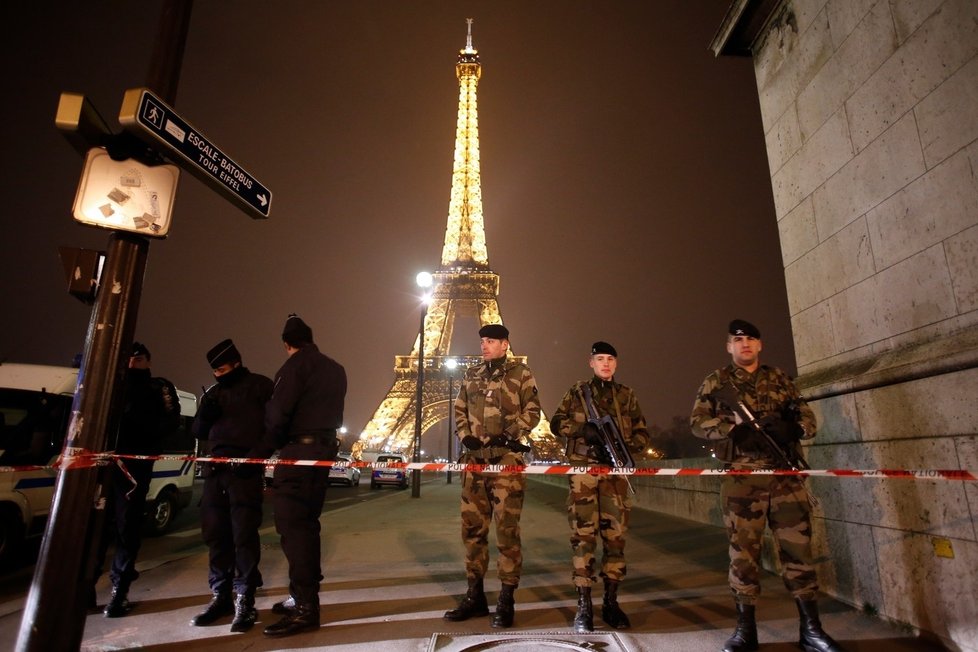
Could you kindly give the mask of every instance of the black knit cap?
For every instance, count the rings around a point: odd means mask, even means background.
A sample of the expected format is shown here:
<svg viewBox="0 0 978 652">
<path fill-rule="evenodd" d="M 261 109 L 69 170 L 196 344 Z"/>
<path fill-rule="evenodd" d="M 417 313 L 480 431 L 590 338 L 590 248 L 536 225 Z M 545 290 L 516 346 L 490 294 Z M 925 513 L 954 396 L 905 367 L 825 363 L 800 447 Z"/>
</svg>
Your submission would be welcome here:
<svg viewBox="0 0 978 652">
<path fill-rule="evenodd" d="M 509 340 L 509 332 L 507 328 L 501 324 L 488 324 L 479 329 L 479 334 L 480 338 L 487 338 L 501 340 Z"/>
<path fill-rule="evenodd" d="M 618 354 L 615 348 L 609 343 L 602 341 L 596 341 L 591 348 L 591 355 L 605 354 L 613 356 L 617 359 Z"/>
<path fill-rule="evenodd" d="M 312 343 L 313 337 L 311 328 L 299 317 L 295 313 L 291 313 L 288 317 L 282 332 L 282 339 L 291 345 Z"/>
<path fill-rule="evenodd" d="M 757 339 L 761 339 L 761 334 L 757 327 L 747 321 L 738 319 L 735 319 L 730 322 L 728 329 L 728 334 L 732 336 L 745 336 Z"/>
<path fill-rule="evenodd" d="M 231 364 L 241 361 L 241 356 L 231 339 L 225 339 L 208 351 L 206 355 L 207 360 L 212 369 L 216 369 L 226 364 Z"/>
<path fill-rule="evenodd" d="M 139 342 L 133 342 L 132 349 L 130 357 L 144 356 L 148 359 L 151 359 L 151 355 L 149 349 L 143 344 Z"/>
</svg>

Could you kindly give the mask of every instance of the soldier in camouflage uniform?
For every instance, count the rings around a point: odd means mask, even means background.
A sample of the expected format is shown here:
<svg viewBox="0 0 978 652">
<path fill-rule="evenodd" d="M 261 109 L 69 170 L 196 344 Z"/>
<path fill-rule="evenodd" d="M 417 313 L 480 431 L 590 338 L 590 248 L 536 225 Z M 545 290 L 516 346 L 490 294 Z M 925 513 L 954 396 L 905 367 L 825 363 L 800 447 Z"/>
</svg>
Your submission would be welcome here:
<svg viewBox="0 0 978 652">
<path fill-rule="evenodd" d="M 591 588 L 595 580 L 595 553 L 598 534 L 602 540 L 603 554 L 600 573 L 605 589 L 601 615 L 605 623 L 614 629 L 627 629 L 631 623 L 616 601 L 618 588 L 626 573 L 624 549 L 629 516 L 632 505 L 630 485 L 626 476 L 574 474 L 569 476 L 568 517 L 572 532 L 571 543 L 573 554 L 573 581 L 578 591 L 578 609 L 574 622 L 575 631 L 582 633 L 593 631 L 593 608 L 591 598 Z M 565 394 L 550 423 L 552 433 L 567 439 L 567 457 L 572 464 L 589 465 L 604 463 L 598 451 L 602 445 L 596 426 L 588 421 L 589 417 L 585 402 L 585 385 L 590 389 L 591 400 L 600 418 L 608 414 L 614 419 L 628 448 L 635 454 L 645 451 L 650 441 L 644 417 L 634 393 L 630 388 L 614 381 L 617 364 L 617 351 L 611 344 L 599 341 L 592 344 L 589 364 L 595 374 L 591 380 L 577 383 Z"/>
<path fill-rule="evenodd" d="M 465 448 L 461 462 L 472 464 L 525 465 L 522 453 L 531 449 L 522 442 L 540 420 L 540 406 L 535 379 L 529 368 L 507 356 L 510 332 L 500 324 L 484 325 L 479 332 L 484 362 L 467 370 L 454 404 L 458 436 Z M 514 592 L 520 581 L 522 558 L 519 520 L 521 515 L 526 482 L 523 472 L 507 473 L 465 472 L 462 477 L 461 504 L 462 535 L 465 551 L 468 590 L 457 608 L 444 613 L 445 620 L 458 621 L 489 614 L 483 581 L 488 565 L 488 535 L 490 522 L 494 520 L 498 552 L 497 571 L 502 584 L 495 613 L 491 620 L 492 627 L 512 627 L 514 614 Z"/>
<path fill-rule="evenodd" d="M 758 649 L 754 604 L 760 592 L 759 580 L 761 545 L 765 524 L 769 526 L 778 549 L 784 583 L 796 601 L 801 621 L 799 645 L 806 651 L 835 652 L 843 649 L 822 630 L 817 609 L 817 578 L 812 563 L 809 495 L 803 479 L 796 476 L 749 475 L 723 477 L 721 492 L 724 516 L 729 539 L 729 580 L 738 613 L 737 628 L 722 648 L 726 652 L 737 652 Z M 732 469 L 762 469 L 785 468 L 772 446 L 772 442 L 785 452 L 788 459 L 799 459 L 801 454 L 799 440 L 813 437 L 816 430 L 816 417 L 789 377 L 779 369 L 760 364 L 761 341 L 759 330 L 750 322 L 734 320 L 729 324 L 726 347 L 733 360 L 731 364 L 708 375 L 700 387 L 689 422 L 695 436 L 714 441 L 716 456 Z M 728 384 L 732 385 L 740 399 L 754 415 L 770 441 L 717 398 L 716 392 Z"/>
</svg>

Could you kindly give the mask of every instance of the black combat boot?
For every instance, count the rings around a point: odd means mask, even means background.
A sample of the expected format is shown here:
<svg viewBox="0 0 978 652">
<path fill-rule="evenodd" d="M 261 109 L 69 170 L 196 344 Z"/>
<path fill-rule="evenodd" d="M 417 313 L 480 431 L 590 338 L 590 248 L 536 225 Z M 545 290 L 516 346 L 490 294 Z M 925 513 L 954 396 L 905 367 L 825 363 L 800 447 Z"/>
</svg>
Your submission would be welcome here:
<svg viewBox="0 0 978 652">
<path fill-rule="evenodd" d="M 627 616 L 620 607 L 617 600 L 617 594 L 619 583 L 620 582 L 606 579 L 604 582 L 605 590 L 602 607 L 601 618 L 610 627 L 614 629 L 628 629 L 630 626 L 630 622 Z"/>
<path fill-rule="evenodd" d="M 230 630 L 232 632 L 244 632 L 250 630 L 254 625 L 257 619 L 257 611 L 255 608 L 254 593 L 250 592 L 237 595 L 234 605 L 234 616 Z"/>
<path fill-rule="evenodd" d="M 133 607 L 127 598 L 129 586 L 126 584 L 121 583 L 113 587 L 110 599 L 103 611 L 105 617 L 112 618 L 122 617 L 128 614 Z"/>
<path fill-rule="evenodd" d="M 578 609 L 574 621 L 574 629 L 576 633 L 586 633 L 594 631 L 593 618 L 593 609 L 590 586 L 578 586 Z"/>
<path fill-rule="evenodd" d="M 295 608 L 295 599 L 290 595 L 287 599 L 274 603 L 271 609 L 272 613 L 279 615 L 289 615 Z"/>
<path fill-rule="evenodd" d="M 319 605 L 296 602 L 293 610 L 279 621 L 266 627 L 263 632 L 266 636 L 275 637 L 284 637 L 307 631 L 317 630 L 320 626 Z"/>
<path fill-rule="evenodd" d="M 517 587 L 515 585 L 503 584 L 498 597 L 496 609 L 491 620 L 491 626 L 495 628 L 507 628 L 512 627 L 514 618 L 514 592 Z"/>
<path fill-rule="evenodd" d="M 463 621 L 475 616 L 484 616 L 489 614 L 487 600 L 484 591 L 484 586 L 482 578 L 476 580 L 470 579 L 467 592 L 460 602 L 458 608 L 445 612 L 444 619 L 451 621 Z"/>
<path fill-rule="evenodd" d="M 214 591 L 211 600 L 203 612 L 196 615 L 191 621 L 192 626 L 205 626 L 213 623 L 223 617 L 228 616 L 234 613 L 235 607 L 231 597 L 230 591 Z"/>
<path fill-rule="evenodd" d="M 800 631 L 799 646 L 806 652 L 844 652 L 844 649 L 840 646 L 822 629 L 819 617 L 817 602 L 813 600 L 807 601 L 796 599 L 797 606 L 800 618 Z"/>
<path fill-rule="evenodd" d="M 738 615 L 737 625 L 735 631 L 725 643 L 722 652 L 739 652 L 754 651 L 758 649 L 757 631 L 755 617 L 755 606 L 751 604 L 743 604 L 737 601 L 735 604 Z"/>
</svg>

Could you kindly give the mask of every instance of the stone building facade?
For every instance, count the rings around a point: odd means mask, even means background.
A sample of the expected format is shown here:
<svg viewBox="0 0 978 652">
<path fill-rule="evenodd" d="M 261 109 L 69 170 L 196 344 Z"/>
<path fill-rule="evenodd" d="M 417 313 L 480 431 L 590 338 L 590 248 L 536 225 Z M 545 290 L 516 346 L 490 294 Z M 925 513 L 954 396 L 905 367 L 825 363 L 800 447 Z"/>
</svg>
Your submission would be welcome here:
<svg viewBox="0 0 978 652">
<path fill-rule="evenodd" d="M 978 0 L 734 0 L 711 46 L 718 56 L 753 56 L 781 245 L 800 386 L 817 411 L 821 428 L 807 455 L 813 468 L 886 469 L 978 469 L 978 94 Z M 939 635 L 951 649 L 978 650 L 978 483 L 897 479 L 813 479 L 821 504 L 817 526 L 823 561 L 819 569 L 823 589 L 839 599 Z"/>
</svg>

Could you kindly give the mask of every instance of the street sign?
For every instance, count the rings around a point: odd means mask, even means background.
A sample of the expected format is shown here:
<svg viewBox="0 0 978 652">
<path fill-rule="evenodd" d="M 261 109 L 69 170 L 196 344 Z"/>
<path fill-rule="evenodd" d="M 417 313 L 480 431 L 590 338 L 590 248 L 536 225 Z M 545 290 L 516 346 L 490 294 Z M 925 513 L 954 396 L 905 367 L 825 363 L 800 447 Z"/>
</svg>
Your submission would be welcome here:
<svg viewBox="0 0 978 652">
<path fill-rule="evenodd" d="M 169 164 L 148 166 L 134 159 L 117 161 L 111 158 L 106 149 L 96 147 L 88 151 L 73 207 L 73 216 L 77 221 L 97 227 L 135 232 L 145 236 L 162 238 L 166 236 L 169 228 L 180 170 L 177 166 Z"/>
<path fill-rule="evenodd" d="M 175 162 L 236 203 L 252 217 L 258 219 L 268 218 L 272 200 L 272 192 L 258 181 L 161 100 L 144 87 L 126 90 L 118 121 L 122 126 L 152 145 L 162 143 L 167 151 L 177 156 Z"/>
</svg>

